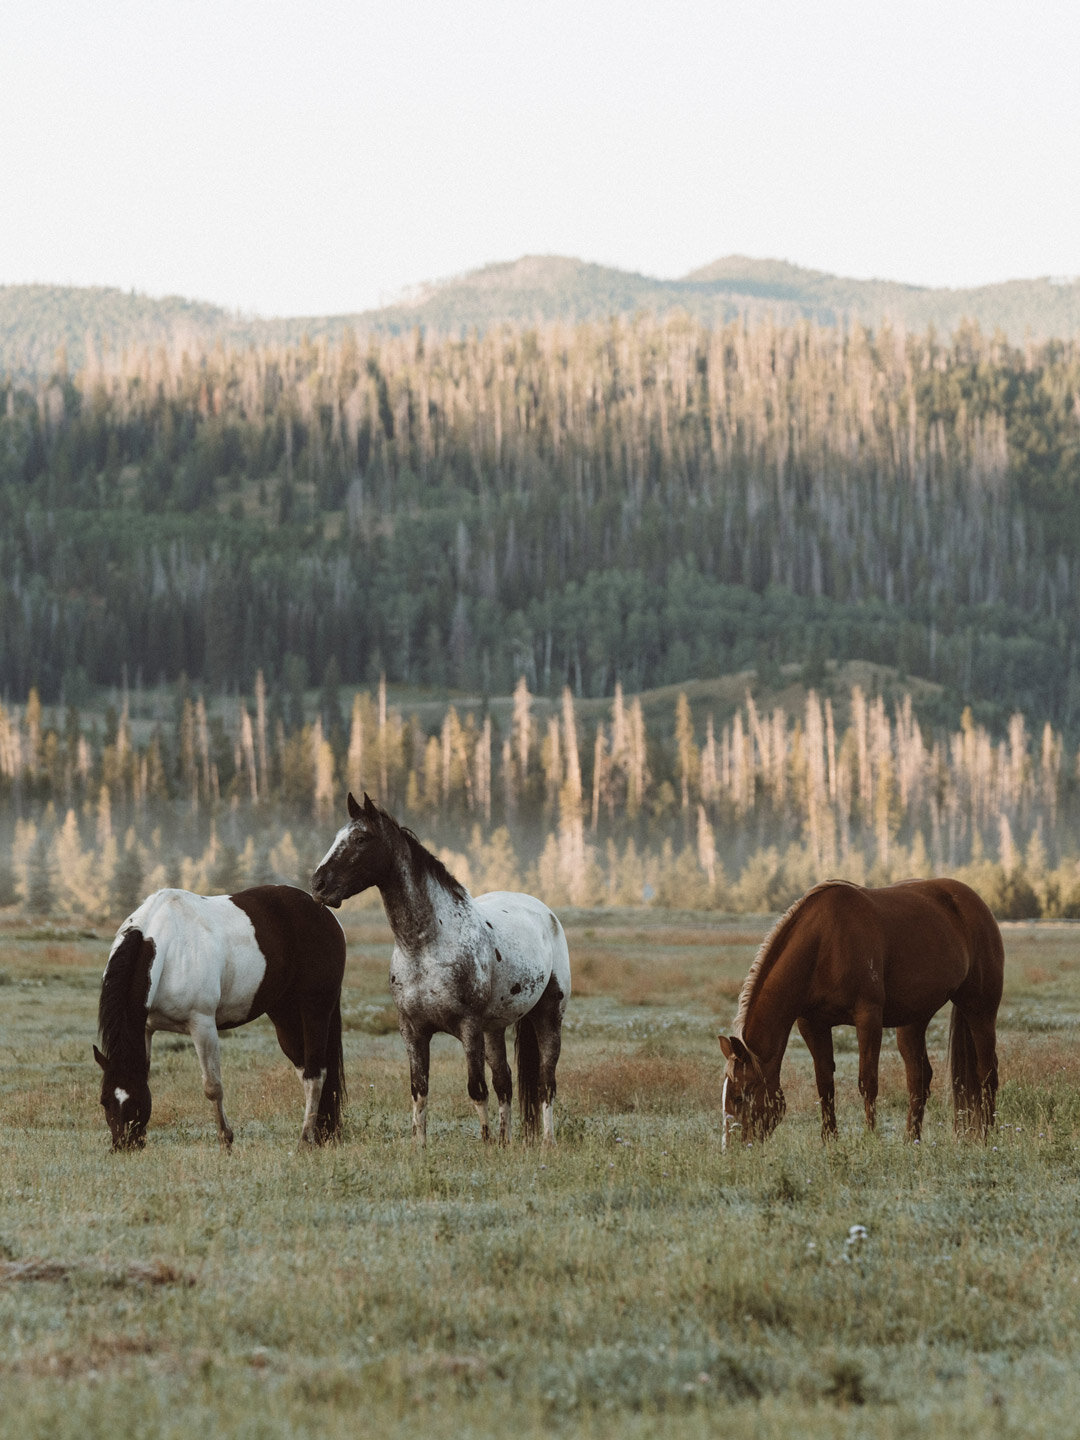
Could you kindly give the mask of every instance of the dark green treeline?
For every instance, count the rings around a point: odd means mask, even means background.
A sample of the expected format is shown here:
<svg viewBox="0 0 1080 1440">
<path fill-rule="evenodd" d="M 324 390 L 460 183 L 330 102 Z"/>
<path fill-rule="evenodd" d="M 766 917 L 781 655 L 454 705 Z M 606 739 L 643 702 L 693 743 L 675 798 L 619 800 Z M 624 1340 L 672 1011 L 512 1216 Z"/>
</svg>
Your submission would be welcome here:
<svg viewBox="0 0 1080 1440">
<path fill-rule="evenodd" d="M 343 344 L 95 358 L 75 377 L 59 371 L 38 385 L 0 381 L 0 691 L 20 700 L 34 684 L 49 703 L 127 676 L 150 683 L 187 674 L 212 687 L 250 689 L 256 670 L 281 678 L 288 658 L 318 684 L 332 659 L 341 678 L 507 691 L 522 673 L 536 691 L 603 694 L 759 666 L 863 657 L 946 683 L 948 703 L 983 700 L 987 716 L 1017 708 L 1071 728 L 1080 718 L 1075 616 L 1080 542 L 1080 349 L 1058 342 L 1018 349 L 965 330 L 952 338 L 734 324 L 714 331 L 681 318 L 492 333 L 467 339 L 347 337 Z"/>
</svg>

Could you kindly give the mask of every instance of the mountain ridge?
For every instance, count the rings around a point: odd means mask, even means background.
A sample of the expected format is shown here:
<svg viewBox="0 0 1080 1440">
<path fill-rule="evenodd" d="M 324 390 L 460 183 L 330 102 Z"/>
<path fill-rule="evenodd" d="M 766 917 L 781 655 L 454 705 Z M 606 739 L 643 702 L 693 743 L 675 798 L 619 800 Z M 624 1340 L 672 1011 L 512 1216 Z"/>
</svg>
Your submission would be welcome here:
<svg viewBox="0 0 1080 1440">
<path fill-rule="evenodd" d="M 401 334 L 416 327 L 452 334 L 498 327 L 592 322 L 682 310 L 699 323 L 717 325 L 740 319 L 790 324 L 806 319 L 827 327 L 857 322 L 874 331 L 885 323 L 920 331 L 930 327 L 950 334 L 967 321 L 1014 341 L 1080 335 L 1080 278 L 1014 279 L 965 289 L 920 286 L 883 279 L 857 280 L 779 260 L 734 255 L 720 258 L 672 280 L 561 255 L 527 255 L 412 287 L 393 302 L 376 309 L 319 316 L 264 317 L 178 296 L 152 297 L 107 286 L 0 285 L 0 373 L 41 374 L 55 368 L 60 350 L 71 368 L 82 369 L 91 353 L 138 348 L 297 343 L 304 338 L 337 340 L 347 331 Z"/>
</svg>

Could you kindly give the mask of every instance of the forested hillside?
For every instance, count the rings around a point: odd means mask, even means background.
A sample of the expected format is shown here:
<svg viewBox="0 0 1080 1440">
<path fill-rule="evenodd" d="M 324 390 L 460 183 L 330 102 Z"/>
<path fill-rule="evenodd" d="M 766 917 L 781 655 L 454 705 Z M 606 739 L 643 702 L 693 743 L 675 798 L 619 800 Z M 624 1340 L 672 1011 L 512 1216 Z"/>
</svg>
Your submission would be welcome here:
<svg viewBox="0 0 1080 1440">
<path fill-rule="evenodd" d="M 176 297 L 157 299 L 112 288 L 41 285 L 0 286 L 0 371 L 32 376 L 50 372 L 61 349 L 72 368 L 80 368 L 94 355 L 161 345 L 171 352 L 183 347 L 298 345 L 303 339 L 340 341 L 347 331 L 400 335 L 416 328 L 456 337 L 505 325 L 577 324 L 680 312 L 703 324 L 716 327 L 735 320 L 790 325 L 806 319 L 825 326 L 859 323 L 875 331 L 884 323 L 922 332 L 931 326 L 948 335 L 965 323 L 977 323 L 987 335 L 999 331 L 1014 342 L 1080 334 L 1080 279 L 1040 277 L 957 290 L 836 276 L 779 261 L 730 256 L 677 279 L 665 280 L 559 256 L 525 256 L 515 261 L 488 265 L 473 272 L 420 286 L 384 308 L 349 314 L 284 318 L 258 317 Z"/>
<path fill-rule="evenodd" d="M 274 681 L 290 662 L 318 685 L 332 660 L 341 678 L 508 693 L 522 673 L 536 692 L 599 695 L 756 666 L 763 674 L 789 660 L 818 671 L 827 658 L 875 660 L 942 683 L 947 716 L 969 699 L 1001 722 L 1014 707 L 1070 729 L 1080 717 L 1075 598 L 1080 548 L 1080 353 L 1073 342 L 1015 348 L 965 329 L 953 338 L 735 324 L 713 330 L 678 318 L 498 332 L 453 341 L 409 336 L 185 353 L 140 351 L 37 381 L 0 383 L 0 688 L 18 702 L 36 685 L 45 701 L 79 698 L 93 685 L 192 676 L 213 689 L 249 688 L 259 667 Z"/>
</svg>

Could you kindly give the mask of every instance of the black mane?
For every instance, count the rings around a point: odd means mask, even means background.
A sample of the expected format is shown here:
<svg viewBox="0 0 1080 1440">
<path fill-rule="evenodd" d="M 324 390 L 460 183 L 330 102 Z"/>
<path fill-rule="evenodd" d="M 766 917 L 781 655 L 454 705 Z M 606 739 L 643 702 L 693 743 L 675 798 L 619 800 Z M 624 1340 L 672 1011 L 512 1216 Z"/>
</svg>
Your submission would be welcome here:
<svg viewBox="0 0 1080 1440">
<path fill-rule="evenodd" d="M 422 844 L 418 836 L 410 829 L 402 825 L 387 812 L 373 806 L 381 822 L 388 822 L 405 840 L 408 846 L 413 867 L 418 874 L 429 876 L 441 886 L 457 901 L 464 902 L 469 898 L 467 889 L 452 874 L 441 860 Z"/>
<path fill-rule="evenodd" d="M 110 1063 L 142 1071 L 146 1068 L 145 1029 L 151 970 L 155 949 L 153 940 L 145 940 L 141 930 L 132 927 L 126 934 L 109 959 L 103 979 L 98 1011 L 98 1024 L 102 1051 Z"/>
</svg>

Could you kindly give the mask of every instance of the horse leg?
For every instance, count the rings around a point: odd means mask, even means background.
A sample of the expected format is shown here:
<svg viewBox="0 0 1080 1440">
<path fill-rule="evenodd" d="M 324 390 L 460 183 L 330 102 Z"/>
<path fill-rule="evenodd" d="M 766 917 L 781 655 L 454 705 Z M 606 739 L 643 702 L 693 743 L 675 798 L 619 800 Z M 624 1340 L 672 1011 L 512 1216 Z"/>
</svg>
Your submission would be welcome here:
<svg viewBox="0 0 1080 1440">
<path fill-rule="evenodd" d="M 996 1097 L 998 1086 L 998 1070 L 996 1048 L 996 1016 L 979 1016 L 968 1019 L 976 1049 L 980 1095 L 980 1130 L 984 1140 L 990 1128 L 996 1123 Z"/>
<path fill-rule="evenodd" d="M 490 1142 L 489 1113 L 488 1102 L 489 1094 L 484 1071 L 485 1049 L 485 1033 L 477 1026 L 462 1029 L 461 1039 L 465 1050 L 467 1067 L 467 1090 L 479 1117 L 481 1128 L 481 1138 L 483 1142 Z"/>
<path fill-rule="evenodd" d="M 305 1109 L 301 1139 L 302 1144 L 315 1145 L 317 1137 L 316 1133 L 320 1100 L 327 1073 L 327 1045 L 329 1021 L 329 1006 L 316 1005 L 301 1010 L 303 1064 L 299 1071 L 305 1097 Z"/>
<path fill-rule="evenodd" d="M 553 977 L 537 1005 L 531 1013 L 539 1052 L 539 1090 L 542 1118 L 542 1144 L 555 1145 L 554 1114 L 554 1101 L 556 1093 L 556 1069 L 561 1050 L 561 1028 L 564 1005 L 564 998 Z"/>
<path fill-rule="evenodd" d="M 426 1146 L 427 1102 L 429 1082 L 431 1031 L 413 1029 L 402 1022 L 399 1027 L 409 1057 L 412 1104 L 412 1138 L 421 1146 Z"/>
<path fill-rule="evenodd" d="M 309 1082 L 305 1077 L 305 1039 L 303 1023 L 297 1014 L 291 1014 L 287 1017 L 268 1015 L 274 1025 L 280 1049 L 294 1067 L 305 1093 L 305 1111 L 300 1144 L 312 1143 L 309 1128 L 309 1113 L 312 1117 L 317 1111 L 319 1098 L 316 1093 L 313 1104 L 309 1095 Z M 321 1093 L 321 1076 L 318 1086 Z M 312 1118 L 310 1126 L 315 1125 Z"/>
<path fill-rule="evenodd" d="M 800 1017 L 797 1022 L 800 1033 L 812 1057 L 821 1109 L 821 1131 L 823 1140 L 836 1136 L 837 1130 L 835 1111 L 835 1066 L 832 1030 L 829 1025 Z"/>
<path fill-rule="evenodd" d="M 909 1096 L 909 1109 L 907 1121 L 907 1137 L 914 1141 L 919 1141 L 926 1102 L 930 1092 L 933 1071 L 927 1052 L 925 1039 L 928 1022 L 897 1026 L 897 1042 L 899 1051 L 904 1062 Z"/>
<path fill-rule="evenodd" d="M 499 1106 L 499 1140 L 501 1145 L 509 1144 L 511 1136 L 511 1105 L 513 1089 L 511 1071 L 507 1060 L 504 1029 L 484 1033 L 485 1057 L 492 1074 L 492 1080 Z"/>
<path fill-rule="evenodd" d="M 217 1028 L 213 1017 L 205 1015 L 194 1015 L 189 1023 L 189 1032 L 192 1036 L 202 1073 L 204 1093 L 215 1105 L 220 1142 L 227 1147 L 231 1146 L 234 1135 L 223 1108 L 223 1089 L 221 1079 L 219 1039 Z"/>
<path fill-rule="evenodd" d="M 859 1051 L 859 1091 L 863 1099 L 867 1126 L 874 1131 L 876 1123 L 876 1103 L 878 1094 L 880 1049 L 883 1025 L 881 1006 L 865 1005 L 856 1010 L 855 1022 Z"/>
</svg>

